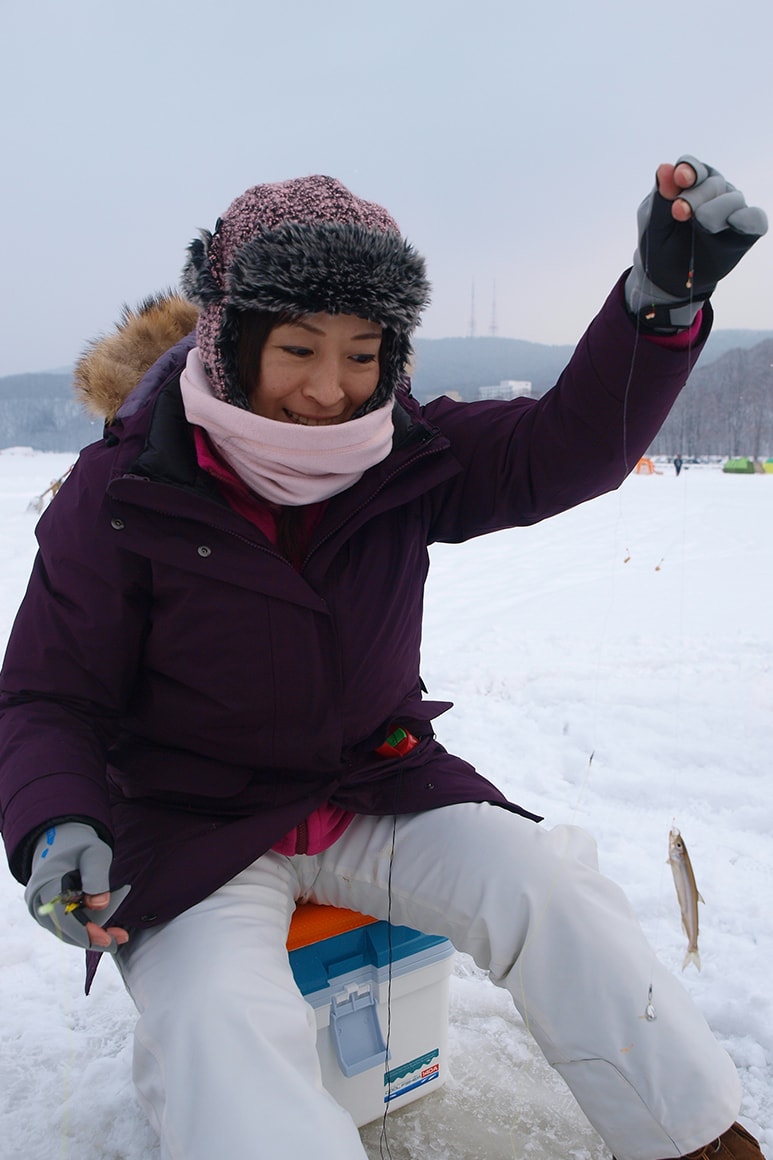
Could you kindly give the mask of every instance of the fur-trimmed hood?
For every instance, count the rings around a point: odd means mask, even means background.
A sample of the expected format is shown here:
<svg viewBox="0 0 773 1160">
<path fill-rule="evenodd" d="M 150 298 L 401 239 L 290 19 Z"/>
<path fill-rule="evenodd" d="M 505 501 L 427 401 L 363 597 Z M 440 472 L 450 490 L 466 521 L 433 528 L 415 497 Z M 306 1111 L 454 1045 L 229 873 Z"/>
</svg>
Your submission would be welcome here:
<svg viewBox="0 0 773 1160">
<path fill-rule="evenodd" d="M 199 312 L 196 306 L 174 291 L 168 291 L 148 297 L 134 309 L 125 306 L 114 332 L 94 340 L 79 359 L 74 372 L 74 388 L 80 401 L 88 411 L 108 423 L 112 422 L 124 401 L 159 357 L 195 329 Z"/>
</svg>

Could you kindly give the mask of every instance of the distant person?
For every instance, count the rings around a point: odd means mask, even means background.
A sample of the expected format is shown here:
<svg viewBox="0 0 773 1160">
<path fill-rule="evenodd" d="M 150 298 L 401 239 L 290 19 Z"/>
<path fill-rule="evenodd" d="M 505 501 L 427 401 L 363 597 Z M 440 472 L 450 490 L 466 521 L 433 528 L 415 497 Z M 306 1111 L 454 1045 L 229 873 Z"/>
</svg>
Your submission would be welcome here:
<svg viewBox="0 0 773 1160">
<path fill-rule="evenodd" d="M 681 456 L 677 456 L 674 460 L 674 464 L 675 472 L 676 476 L 678 477 L 682 469 L 683 463 Z"/>
<path fill-rule="evenodd" d="M 695 1156 L 760 1160 L 759 1145 L 736 1121 L 742 1097 L 735 1069 L 680 983 L 656 961 L 620 888 L 599 873 L 592 837 L 570 824 L 548 829 L 435 739 L 432 722 L 449 704 L 423 699 L 419 665 L 427 546 L 534 523 L 619 486 L 656 436 L 710 330 L 712 290 L 766 229 L 765 218 L 714 170 L 689 156 L 658 168 L 657 185 L 640 208 L 637 253 L 584 335 L 557 386 L 538 400 L 415 403 L 406 376 L 413 332 L 430 297 L 423 261 L 387 212 L 328 177 L 308 177 L 249 189 L 190 247 L 180 299 L 151 302 L 87 355 L 77 374 L 84 392 L 108 418 L 104 438 L 88 448 L 38 523 L 39 555 L 14 626 L 2 675 L 0 785 L 4 839 L 33 917 L 67 943 L 113 954 L 138 1009 L 133 1076 L 167 1160 L 234 1158 L 361 1160 L 365 1154 L 353 1121 L 322 1087 L 312 1011 L 294 985 L 285 943 L 298 899 L 347 908 L 447 937 L 509 991 L 531 1032 L 618 1160 Z"/>
</svg>

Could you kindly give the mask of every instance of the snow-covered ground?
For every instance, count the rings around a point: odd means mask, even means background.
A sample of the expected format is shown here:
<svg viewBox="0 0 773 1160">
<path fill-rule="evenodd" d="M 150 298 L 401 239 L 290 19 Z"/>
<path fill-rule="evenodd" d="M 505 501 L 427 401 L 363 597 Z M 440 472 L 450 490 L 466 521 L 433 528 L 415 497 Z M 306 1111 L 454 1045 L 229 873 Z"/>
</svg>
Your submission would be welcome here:
<svg viewBox="0 0 773 1160">
<path fill-rule="evenodd" d="M 773 1156 L 773 920 L 773 476 L 730 477 L 715 467 L 688 467 L 678 479 L 666 464 L 659 475 L 631 477 L 619 491 L 535 528 L 434 549 L 426 621 L 423 675 L 432 697 L 453 699 L 457 706 L 437 723 L 442 742 L 466 756 L 524 805 L 546 815 L 546 824 L 573 822 L 590 828 L 599 843 L 602 868 L 625 887 L 658 954 L 680 976 L 740 1069 L 744 1089 L 743 1120 Z M 21 890 L 5 869 L 0 871 L 0 1144 L 3 1160 L 158 1160 L 158 1145 L 133 1096 L 130 1071 L 132 1008 L 113 969 L 101 970 L 89 1000 L 82 995 L 82 958 L 37 928 L 26 913 Z M 523 1156 L 597 1160 L 607 1152 L 530 1041 L 508 1001 L 467 958 L 458 955 L 451 983 L 451 1078 L 445 1087 L 388 1119 L 386 1146 L 378 1123 L 362 1130 L 368 1154 L 399 1160 L 508 1160 Z M 0 643 L 4 643 L 32 563 L 34 517 L 27 505 L 70 465 L 73 457 L 12 449 L 0 453 Z M 680 971 L 686 945 L 666 854 L 668 831 L 675 822 L 685 837 L 705 905 L 700 908 L 702 970 Z"/>
</svg>

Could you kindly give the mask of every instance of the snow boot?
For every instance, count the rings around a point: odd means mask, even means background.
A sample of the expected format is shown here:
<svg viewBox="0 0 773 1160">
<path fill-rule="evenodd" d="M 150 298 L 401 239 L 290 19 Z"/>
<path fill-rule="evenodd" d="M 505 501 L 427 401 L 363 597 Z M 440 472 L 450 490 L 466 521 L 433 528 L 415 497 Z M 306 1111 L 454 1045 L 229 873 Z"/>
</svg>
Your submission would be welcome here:
<svg viewBox="0 0 773 1160">
<path fill-rule="evenodd" d="M 725 1133 L 702 1148 L 685 1155 L 681 1160 L 765 1160 L 758 1141 L 741 1125 L 736 1122 Z M 613 1155 L 612 1160 L 617 1160 Z"/>
<path fill-rule="evenodd" d="M 737 1122 L 720 1137 L 701 1149 L 690 1153 L 684 1160 L 765 1160 L 758 1141 L 744 1128 Z"/>
</svg>

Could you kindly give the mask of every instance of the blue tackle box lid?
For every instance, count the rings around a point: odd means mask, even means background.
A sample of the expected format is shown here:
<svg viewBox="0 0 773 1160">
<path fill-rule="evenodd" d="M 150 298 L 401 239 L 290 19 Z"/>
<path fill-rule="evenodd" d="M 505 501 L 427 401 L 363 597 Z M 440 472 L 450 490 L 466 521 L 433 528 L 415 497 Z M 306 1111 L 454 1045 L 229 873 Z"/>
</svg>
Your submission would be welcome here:
<svg viewBox="0 0 773 1160">
<path fill-rule="evenodd" d="M 363 972 L 368 977 L 376 977 L 391 964 L 392 974 L 401 974 L 447 957 L 453 953 L 452 944 L 444 936 L 428 935 L 408 927 L 392 925 L 385 921 L 378 921 L 365 926 L 344 932 L 291 951 L 289 957 L 296 983 L 304 997 L 327 990 L 333 980 Z"/>
</svg>

